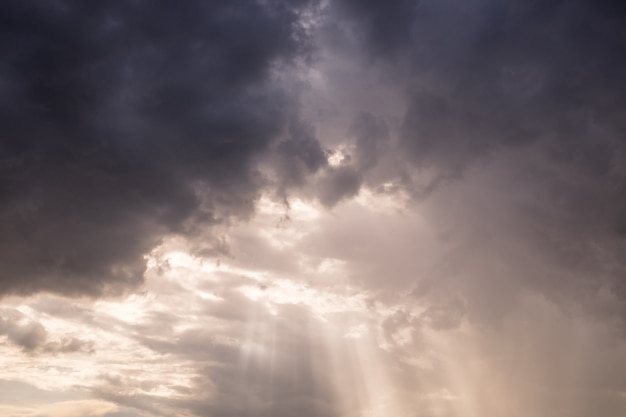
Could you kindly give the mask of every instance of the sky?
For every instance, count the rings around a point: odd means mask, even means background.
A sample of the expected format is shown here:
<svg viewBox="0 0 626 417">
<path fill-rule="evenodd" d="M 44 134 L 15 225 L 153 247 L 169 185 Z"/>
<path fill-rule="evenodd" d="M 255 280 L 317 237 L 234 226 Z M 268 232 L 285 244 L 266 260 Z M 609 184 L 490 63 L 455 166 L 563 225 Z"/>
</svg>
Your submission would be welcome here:
<svg viewBox="0 0 626 417">
<path fill-rule="evenodd" d="M 626 8 L 622 2 L 605 0 L 185 0 L 125 0 L 113 2 L 6 0 L 0 4 L 0 416 L 15 417 L 621 417 L 626 415 L 626 216 Z"/>
</svg>

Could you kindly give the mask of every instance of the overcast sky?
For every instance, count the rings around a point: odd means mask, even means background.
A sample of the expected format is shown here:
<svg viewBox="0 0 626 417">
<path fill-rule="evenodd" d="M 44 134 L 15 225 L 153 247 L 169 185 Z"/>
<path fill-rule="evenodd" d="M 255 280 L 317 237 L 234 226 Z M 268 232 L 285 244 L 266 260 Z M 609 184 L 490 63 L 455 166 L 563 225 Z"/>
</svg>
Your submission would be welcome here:
<svg viewBox="0 0 626 417">
<path fill-rule="evenodd" d="M 0 416 L 17 417 L 624 417 L 626 408 L 626 7 L 617 0 L 215 0 L 155 1 L 7 0 L 0 5 Z"/>
</svg>

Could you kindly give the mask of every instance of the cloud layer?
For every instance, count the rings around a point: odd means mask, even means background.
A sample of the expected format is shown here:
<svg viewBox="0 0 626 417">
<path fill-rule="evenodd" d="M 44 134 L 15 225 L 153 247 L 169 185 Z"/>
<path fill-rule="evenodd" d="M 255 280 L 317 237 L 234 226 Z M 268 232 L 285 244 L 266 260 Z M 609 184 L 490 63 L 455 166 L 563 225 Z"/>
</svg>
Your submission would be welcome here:
<svg viewBox="0 0 626 417">
<path fill-rule="evenodd" d="M 6 60 L 2 68 L 2 176 L 0 291 L 26 293 L 42 290 L 91 295 L 140 282 L 145 268 L 144 256 L 168 233 L 191 233 L 195 227 L 209 227 L 226 219 L 249 216 L 263 181 L 255 163 L 274 141 L 290 117 L 291 93 L 275 80 L 281 68 L 306 52 L 306 38 L 298 23 L 298 15 L 307 2 L 244 2 L 234 5 L 229 2 L 189 2 L 184 5 L 149 4 L 138 2 L 88 7 L 79 2 L 65 1 L 44 5 L 33 2 L 8 2 L 2 5 L 2 53 Z"/>
<path fill-rule="evenodd" d="M 0 391 L 22 394 L 0 397 L 0 412 L 11 415 L 130 416 L 424 416 L 429 417 L 622 416 L 626 410 L 624 314 L 626 310 L 626 147 L 624 142 L 626 11 L 618 2 L 483 0 L 188 1 L 180 4 L 136 1 L 90 6 L 67 0 L 44 4 L 8 1 L 0 5 L 0 93 L 0 370 Z"/>
</svg>

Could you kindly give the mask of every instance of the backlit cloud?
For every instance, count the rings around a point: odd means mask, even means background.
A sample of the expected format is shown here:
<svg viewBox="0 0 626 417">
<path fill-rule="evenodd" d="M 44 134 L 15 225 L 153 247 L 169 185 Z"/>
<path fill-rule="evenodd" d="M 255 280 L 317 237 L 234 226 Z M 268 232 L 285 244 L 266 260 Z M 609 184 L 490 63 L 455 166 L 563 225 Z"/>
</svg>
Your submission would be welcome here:
<svg viewBox="0 0 626 417">
<path fill-rule="evenodd" d="M 626 43 L 624 7 L 611 1 L 535 2 L 490 0 L 460 1 L 251 0 L 171 3 L 136 1 L 86 6 L 75 0 L 46 3 L 9 1 L 0 5 L 0 45 L 4 58 L 0 74 L 0 414 L 12 416 L 183 417 L 295 416 L 374 417 L 624 416 L 626 408 L 624 313 L 626 309 L 625 172 L 623 59 Z"/>
</svg>

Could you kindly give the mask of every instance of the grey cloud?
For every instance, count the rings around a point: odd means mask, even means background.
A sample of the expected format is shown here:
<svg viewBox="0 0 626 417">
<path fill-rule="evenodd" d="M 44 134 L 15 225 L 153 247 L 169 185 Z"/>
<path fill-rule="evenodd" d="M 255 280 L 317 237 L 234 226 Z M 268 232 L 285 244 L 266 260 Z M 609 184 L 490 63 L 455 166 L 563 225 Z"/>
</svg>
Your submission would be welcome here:
<svg viewBox="0 0 626 417">
<path fill-rule="evenodd" d="M 619 69 L 623 67 L 626 48 L 623 8 L 615 2 L 562 2 L 482 1 L 471 2 L 437 1 L 408 2 L 399 0 L 384 5 L 372 2 L 335 1 L 336 26 L 355 42 L 338 45 L 339 49 L 357 46 L 381 75 L 376 88 L 394 89 L 407 100 L 397 144 L 373 155 L 394 154 L 400 164 L 393 180 L 418 199 L 419 207 L 437 227 L 457 240 L 457 246 L 441 258 L 448 265 L 436 273 L 440 287 L 453 286 L 475 301 L 468 304 L 468 316 L 482 321 L 500 315 L 523 288 L 542 292 L 566 307 L 581 303 L 591 311 L 603 311 L 611 317 L 624 315 L 624 245 L 623 232 L 626 149 L 622 136 L 626 127 L 620 115 L 626 107 L 625 85 Z M 622 301 L 607 303 L 599 299 L 603 290 Z M 398 13 L 393 26 L 384 18 Z"/>
<path fill-rule="evenodd" d="M 342 260 L 349 264 L 345 273 L 350 280 L 371 291 L 404 291 L 421 279 L 429 278 L 436 269 L 433 265 L 445 260 L 441 258 L 440 249 L 432 240 L 431 231 L 423 228 L 409 213 L 398 212 L 394 215 L 383 215 L 358 207 L 350 206 L 336 208 L 335 216 L 321 219 L 318 230 L 306 236 L 298 246 L 298 250 L 307 255 L 324 259 L 328 258 Z M 435 280 L 440 277 L 432 276 Z"/>
<path fill-rule="evenodd" d="M 301 121 L 294 121 L 291 125 L 289 138 L 278 144 L 277 149 L 278 159 L 276 168 L 279 176 L 279 192 L 285 195 L 288 193 L 290 188 L 301 186 L 305 184 L 310 176 L 316 173 L 327 165 L 327 159 L 326 152 L 322 147 L 315 135 L 313 127 Z"/>
<path fill-rule="evenodd" d="M 348 165 L 336 167 L 330 167 L 319 180 L 317 194 L 320 202 L 326 207 L 333 207 L 342 200 L 355 196 L 360 189 L 363 179 L 361 174 L 354 168 Z"/>
<path fill-rule="evenodd" d="M 290 132 L 290 137 L 277 145 L 278 157 L 275 168 L 279 178 L 279 184 L 278 191 L 288 204 L 288 196 L 290 192 L 309 198 L 315 197 L 327 208 L 332 208 L 341 201 L 351 198 L 357 194 L 363 182 L 363 172 L 372 167 L 378 158 L 377 152 L 384 146 L 380 145 L 388 137 L 384 123 L 365 113 L 357 117 L 351 133 L 356 137 L 356 144 L 357 160 L 353 164 L 349 155 L 345 155 L 340 166 L 333 166 L 328 163 L 328 157 L 329 151 L 323 148 L 320 142 L 315 136 L 313 127 L 302 122 L 293 123 Z"/>
<path fill-rule="evenodd" d="M 331 389 L 329 376 L 316 370 L 325 363 L 325 352 L 315 336 L 316 332 L 313 319 L 304 307 L 292 305 L 282 305 L 278 315 L 272 319 L 259 317 L 259 327 L 252 326 L 252 333 L 242 341 L 240 360 L 209 367 L 203 373 L 207 383 L 214 387 L 213 401 L 201 400 L 195 404 L 191 403 L 190 408 L 198 415 L 232 416 L 249 414 L 273 416 L 289 416 L 293 414 L 331 416 L 337 415 Z"/>
<path fill-rule="evenodd" d="M 129 410 L 127 411 L 119 411 L 105 414 L 103 417 L 143 417 L 143 415 L 136 412 L 136 411 Z"/>
<path fill-rule="evenodd" d="M 139 284 L 145 267 L 143 257 L 165 234 L 190 232 L 198 225 L 210 226 L 230 217 L 247 217 L 253 212 L 255 198 L 263 184 L 255 164 L 283 129 L 292 101 L 290 93 L 272 81 L 271 73 L 306 51 L 306 38 L 297 21 L 299 13 L 309 2 L 265 1 L 244 1 L 234 5 L 229 1 L 187 2 L 183 5 L 137 2 L 89 6 L 69 0 L 47 4 L 11 1 L 1 5 L 3 65 L 0 69 L 1 89 L 0 194 L 0 293 L 29 293 L 43 290 L 72 294 L 97 294 Z"/>
<path fill-rule="evenodd" d="M 67 335 L 59 338 L 56 337 L 51 339 L 47 330 L 41 323 L 28 317 L 17 310 L 11 309 L 4 309 L 0 311 L 0 335 L 5 335 L 11 343 L 18 346 L 25 352 L 32 354 L 63 354 L 81 352 L 90 354 L 94 352 L 94 342 L 90 340 L 85 340 L 72 336 Z"/>
<path fill-rule="evenodd" d="M 110 332 L 129 339 L 153 351 L 156 357 L 147 356 L 148 363 L 165 361 L 176 366 L 172 371 L 178 376 L 172 380 L 139 371 L 131 365 L 120 368 L 113 366 L 110 372 L 103 372 L 93 386 L 82 387 L 96 396 L 142 412 L 167 416 L 187 411 L 193 415 L 235 415 L 288 416 L 295 412 L 306 415 L 338 416 L 329 376 L 324 369 L 329 353 L 325 344 L 317 337 L 320 333 L 318 320 L 306 305 L 272 304 L 273 314 L 263 300 L 253 301 L 239 291 L 242 286 L 260 285 L 258 281 L 239 274 L 219 271 L 194 277 L 195 291 L 179 286 L 156 285 L 158 281 L 177 281 L 179 274 L 187 275 L 185 267 L 176 267 L 158 274 L 154 269 L 149 272 L 154 308 L 144 311 L 139 321 L 127 321 L 99 311 L 82 325 L 95 332 Z M 33 306 L 48 307 L 49 313 L 62 312 L 61 303 L 73 304 L 73 300 L 39 295 Z M 159 393 L 164 389 L 178 393 L 175 398 Z M 202 298 L 202 293 L 212 294 L 220 299 Z M 79 315 L 75 319 L 80 322 L 85 318 Z"/>
<path fill-rule="evenodd" d="M 454 329 L 458 327 L 464 317 L 465 311 L 465 307 L 462 301 L 457 296 L 443 303 L 439 303 L 429 307 L 423 315 L 423 319 L 433 328 L 439 330 L 443 330 Z"/>
<path fill-rule="evenodd" d="M 356 23 L 355 34 L 363 44 L 369 45 L 371 49 L 371 56 L 375 58 L 379 55 L 389 58 L 393 57 L 401 47 L 405 46 L 407 41 L 411 36 L 415 13 L 421 3 L 413 0 L 393 0 L 383 3 L 372 0 L 361 1 L 355 0 L 339 0 L 333 2 L 334 12 L 343 18 Z"/>
<path fill-rule="evenodd" d="M 197 416 L 234 416 L 250 414 L 262 416 L 289 416 L 293 413 L 315 416 L 338 416 L 329 383 L 330 377 L 323 369 L 327 353 L 317 337 L 318 331 L 315 320 L 306 307 L 286 304 L 276 306 L 277 314 L 273 315 L 260 303 L 229 298 L 223 301 L 225 307 L 231 311 L 244 310 L 248 320 L 230 321 L 228 317 L 215 316 L 211 309 L 201 311 L 195 326 L 176 334 L 169 325 L 165 331 L 159 323 L 141 330 L 142 337 L 136 337 L 139 342 L 173 361 L 192 364 L 191 368 L 179 371 L 192 373 L 193 386 L 180 388 L 181 397 L 173 398 L 152 395 L 151 391 L 160 386 L 177 389 L 172 382 L 151 379 L 149 374 L 139 376 L 126 371 L 101 375 L 99 383 L 93 390 L 94 395 L 136 409 L 167 416 L 186 410 Z M 177 317 L 183 322 L 186 317 Z"/>
<path fill-rule="evenodd" d="M 618 69 L 624 49 L 623 15 L 607 10 L 616 10 L 612 2 L 503 2 L 487 0 L 472 2 L 395 0 L 389 3 L 336 1 L 337 6 L 365 35 L 359 46 L 384 61 L 379 70 L 391 73 L 386 82 L 405 92 L 408 106 L 401 132 L 400 148 L 414 165 L 435 167 L 444 173 L 461 171 L 481 157 L 497 149 L 526 145 L 541 139 L 552 138 L 554 149 L 544 151 L 563 161 L 600 173 L 611 164 L 613 151 L 623 148 L 617 132 L 625 127 L 615 112 L 626 104 L 620 91 L 624 84 Z M 591 123 L 613 138 L 596 141 L 601 131 L 590 132 Z M 403 59 L 393 58 L 385 53 L 394 49 Z M 384 18 L 397 12 L 396 19 Z"/>
<path fill-rule="evenodd" d="M 378 119 L 370 113 L 362 112 L 355 119 L 351 131 L 352 135 L 356 138 L 356 146 L 355 155 L 360 172 L 374 167 L 381 155 L 384 151 L 389 140 L 389 131 L 384 121 Z"/>
<path fill-rule="evenodd" d="M 33 352 L 45 343 L 47 338 L 47 333 L 45 328 L 39 323 L 30 319 L 23 314 L 16 310 L 7 309 L 0 312 L 0 335 L 6 335 L 10 341 L 21 348 L 26 352 Z"/>
<path fill-rule="evenodd" d="M 625 47 L 615 31 L 618 23 L 589 2 L 561 3 L 554 2 L 521 5 L 516 2 L 505 4 L 488 1 L 459 5 L 424 2 L 415 17 L 416 34 L 406 44 L 421 46 L 410 51 L 414 76 L 410 82 L 419 82 L 422 76 L 425 82 L 411 92 L 403 135 L 403 147 L 421 164 L 431 164 L 444 170 L 460 170 L 482 155 L 499 148 L 524 145 L 549 136 L 563 152 L 586 160 L 571 161 L 586 170 L 591 162 L 587 149 L 591 146 L 600 159 L 606 143 L 591 145 L 594 139 L 584 124 L 584 112 L 588 112 L 600 124 L 617 126 L 618 120 L 604 113 L 607 98 L 612 101 L 612 106 L 623 107 L 623 99 L 611 93 L 612 89 L 623 84 L 614 67 L 614 56 Z M 444 33 L 444 27 L 455 27 Z"/>
<path fill-rule="evenodd" d="M 24 76 L 3 67 L 6 112 L 0 169 L 11 175 L 0 177 L 0 220 L 0 291 L 25 293 L 37 290 L 95 294 L 115 283 L 136 282 L 144 267 L 143 254 L 170 232 L 205 238 L 206 228 L 253 214 L 255 199 L 268 181 L 256 170 L 265 155 L 277 177 L 280 198 L 296 192 L 334 209 L 333 216 L 319 215 L 309 233 L 273 248 L 260 228 L 222 239 L 211 235 L 196 253 L 233 257 L 228 264 L 269 278 L 263 282 L 229 271 L 205 272 L 182 266 L 174 273 L 164 262 L 151 289 L 153 311 L 143 311 L 138 323 L 45 297 L 31 306 L 56 317 L 72 318 L 95 330 L 114 333 L 154 352 L 140 366 L 155 360 L 180 366 L 175 373 L 191 377 L 189 387 L 139 374 L 131 365 L 101 376 L 94 395 L 158 415 L 177 415 L 178 409 L 200 416 L 332 416 L 378 404 L 360 403 L 369 382 L 388 382 L 405 414 L 451 417 L 472 414 L 486 416 L 616 416 L 624 414 L 623 329 L 626 307 L 624 217 L 623 81 L 620 72 L 624 48 L 623 7 L 615 2 L 421 1 L 392 0 L 388 2 L 335 0 L 325 16 L 352 41 L 362 50 L 345 54 L 348 60 L 365 56 L 380 87 L 398 90 L 407 102 L 397 131 L 386 114 L 362 110 L 359 100 L 349 103 L 348 140 L 356 152 L 337 166 L 329 163 L 320 130 L 296 110 L 290 93 L 271 81 L 279 61 L 298 56 L 302 44 L 292 37 L 296 3 L 189 3 L 175 10 L 159 4 L 146 15 L 139 3 L 80 12 L 88 20 L 72 19 L 79 3 L 34 14 L 33 33 L 48 34 L 23 38 L 25 47 L 3 46 Z M 322 329 L 307 306 L 271 303 L 275 316 L 266 307 L 263 293 L 277 276 L 340 295 L 354 290 L 367 295 L 368 312 L 327 314 L 330 326 Z M 1 332 L 23 351 L 90 352 L 91 342 L 72 337 L 50 342 L 43 326 L 30 320 L 2 321 Z M 403 192 L 423 198 L 392 214 L 356 204 L 338 204 L 355 196 L 364 184 L 393 201 Z M 353 340 L 342 333 L 369 319 L 378 333 Z M 305 267 L 328 260 L 342 267 L 326 276 Z M 254 302 L 239 291 L 241 286 L 257 287 L 260 299 Z M 159 385 L 181 396 L 158 395 Z M 359 362 L 357 346 L 373 361 Z M 84 25 L 85 39 L 69 36 Z M 32 3 L 0 7 L 28 10 Z M 400 191 L 386 193 L 388 180 Z M 40 61 L 50 67 L 50 74 L 38 69 Z M 328 336 L 333 324 L 342 332 Z M 49 53 L 29 54 L 33 47 Z"/>
<path fill-rule="evenodd" d="M 264 227 L 259 228 L 243 228 L 239 230 L 232 230 L 228 233 L 233 242 L 233 250 L 234 256 L 230 261 L 241 267 L 248 268 L 252 268 L 259 271 L 272 271 L 273 274 L 279 273 L 293 276 L 301 272 L 298 266 L 298 261 L 297 256 L 288 255 L 282 250 L 268 245 L 267 238 L 262 234 L 268 230 Z M 286 230 L 298 230 L 298 225 L 290 216 L 287 210 L 287 215 L 277 216 L 273 219 L 273 223 L 266 228 L 283 228 Z"/>
<path fill-rule="evenodd" d="M 43 350 L 47 353 L 62 354 L 80 352 L 87 353 L 89 354 L 94 353 L 94 342 L 90 340 L 83 340 L 79 338 L 73 337 L 64 337 L 57 341 L 49 342 L 44 345 Z"/>
<path fill-rule="evenodd" d="M 161 398 L 143 394 L 125 395 L 124 391 L 114 390 L 110 390 L 106 387 L 101 389 L 94 389 L 92 394 L 93 394 L 100 398 L 116 403 L 132 410 L 139 410 L 139 413 L 133 411 L 130 415 L 134 417 L 135 415 L 144 416 L 143 412 L 147 412 L 150 415 L 169 417 L 175 416 L 175 414 L 165 409 L 165 408 L 169 403 Z"/>
</svg>

